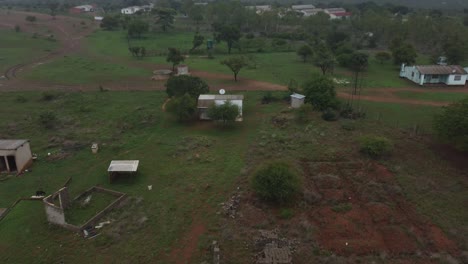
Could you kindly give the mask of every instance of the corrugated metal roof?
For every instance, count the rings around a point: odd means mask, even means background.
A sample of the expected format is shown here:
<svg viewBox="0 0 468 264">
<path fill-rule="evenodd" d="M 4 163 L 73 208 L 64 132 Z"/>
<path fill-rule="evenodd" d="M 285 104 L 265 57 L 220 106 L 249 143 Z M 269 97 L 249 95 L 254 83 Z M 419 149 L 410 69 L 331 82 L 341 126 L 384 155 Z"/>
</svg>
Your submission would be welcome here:
<svg viewBox="0 0 468 264">
<path fill-rule="evenodd" d="M 111 163 L 108 169 L 108 172 L 136 172 L 138 168 L 139 162 L 139 160 L 117 160 L 115 161 L 111 161 Z"/>
<path fill-rule="evenodd" d="M 304 99 L 306 96 L 300 94 L 294 93 L 290 95 L 292 97 L 298 99 Z"/>
<path fill-rule="evenodd" d="M 0 140 L 0 150 L 15 150 L 22 146 L 25 143 L 30 141 L 28 140 L 21 139 L 17 140 Z"/>
<path fill-rule="evenodd" d="M 200 94 L 198 100 L 243 100 L 245 96 L 241 95 L 229 95 L 211 94 Z"/>
<path fill-rule="evenodd" d="M 457 65 L 445 65 L 447 66 L 441 65 L 423 65 L 425 66 L 419 65 L 421 66 L 416 66 L 416 69 L 422 74 L 438 74 L 442 75 L 459 74 L 467 74 L 467 73 L 461 66 Z"/>
</svg>

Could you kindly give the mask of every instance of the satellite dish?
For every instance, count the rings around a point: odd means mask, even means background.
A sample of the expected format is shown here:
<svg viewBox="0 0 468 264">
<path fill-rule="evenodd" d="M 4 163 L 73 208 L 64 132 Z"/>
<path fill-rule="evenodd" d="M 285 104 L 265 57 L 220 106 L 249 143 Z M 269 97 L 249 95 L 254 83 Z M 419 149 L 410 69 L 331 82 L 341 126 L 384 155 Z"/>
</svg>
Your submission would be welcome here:
<svg viewBox="0 0 468 264">
<path fill-rule="evenodd" d="M 226 91 L 224 89 L 220 89 L 219 92 L 219 94 L 224 95 Z"/>
</svg>

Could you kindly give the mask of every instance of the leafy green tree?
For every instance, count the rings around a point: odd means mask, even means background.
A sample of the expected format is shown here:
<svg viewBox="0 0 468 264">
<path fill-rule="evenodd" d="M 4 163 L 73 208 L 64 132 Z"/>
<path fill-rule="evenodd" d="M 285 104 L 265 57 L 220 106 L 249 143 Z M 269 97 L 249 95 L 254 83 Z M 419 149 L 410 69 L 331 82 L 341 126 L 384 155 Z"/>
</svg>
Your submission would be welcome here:
<svg viewBox="0 0 468 264">
<path fill-rule="evenodd" d="M 191 96 L 188 93 L 181 96 L 172 98 L 167 104 L 166 108 L 168 112 L 172 113 L 177 117 L 179 121 L 187 121 L 193 118 L 194 114 L 196 110 L 196 99 Z"/>
<path fill-rule="evenodd" d="M 33 23 L 37 21 L 37 18 L 34 16 L 32 16 L 28 15 L 27 17 L 26 15 L 26 19 L 25 17 L 26 21 L 27 21 L 31 23 Z"/>
<path fill-rule="evenodd" d="M 297 54 L 302 58 L 304 63 L 306 62 L 307 58 L 313 54 L 313 52 L 309 45 L 303 45 L 298 49 Z"/>
<path fill-rule="evenodd" d="M 293 172 L 288 164 L 283 162 L 277 162 L 275 163 L 271 163 L 259 169 L 254 175 L 252 179 L 252 186 L 257 195 L 266 200 L 281 203 L 290 201 L 298 192 L 300 188 L 300 182 L 298 176 Z"/>
<path fill-rule="evenodd" d="M 392 58 L 390 53 L 383 51 L 379 52 L 375 54 L 375 59 L 381 64 L 385 63 L 384 62 L 388 61 Z"/>
<path fill-rule="evenodd" d="M 120 21 L 118 17 L 116 16 L 105 16 L 101 22 L 101 23 L 100 27 L 106 30 L 110 31 L 118 28 L 120 24 Z"/>
<path fill-rule="evenodd" d="M 209 108 L 207 113 L 209 118 L 213 120 L 220 121 L 224 124 L 235 121 L 238 116 L 239 116 L 240 112 L 239 107 L 235 105 L 228 101 L 227 100 L 224 104 L 218 105 L 214 105 Z"/>
<path fill-rule="evenodd" d="M 156 24 L 159 24 L 165 33 L 168 29 L 173 27 L 174 19 L 176 12 L 174 9 L 168 8 L 156 8 L 158 9 L 153 9 L 152 13 L 155 15 L 156 20 Z"/>
<path fill-rule="evenodd" d="M 185 75 L 179 76 L 173 76 L 169 78 L 166 84 L 166 91 L 169 97 L 178 97 L 188 93 L 192 97 L 197 99 L 200 94 L 204 94 L 209 92 L 209 88 L 207 84 L 202 79 L 198 77 Z"/>
<path fill-rule="evenodd" d="M 241 34 L 239 28 L 235 26 L 227 25 L 222 25 L 220 26 L 214 25 L 214 29 L 216 33 L 215 37 L 217 41 L 224 41 L 227 43 L 228 49 L 228 53 L 230 54 L 234 43 L 240 40 Z"/>
<path fill-rule="evenodd" d="M 334 85 L 333 81 L 327 77 L 323 75 L 314 75 L 310 80 L 304 83 L 302 88 L 306 97 L 306 103 L 310 103 L 315 110 L 323 111 L 329 108 L 338 108 L 338 102 Z"/>
<path fill-rule="evenodd" d="M 245 57 L 243 56 L 239 56 L 235 57 L 230 57 L 222 61 L 221 62 L 222 65 L 225 65 L 233 72 L 235 81 L 237 82 L 237 77 L 240 70 L 246 66 L 248 66 L 248 63 Z"/>
<path fill-rule="evenodd" d="M 128 26 L 128 34 L 130 37 L 134 37 L 141 38 L 141 35 L 149 31 L 149 24 L 146 22 L 142 20 L 133 20 Z"/>
<path fill-rule="evenodd" d="M 193 45 L 190 51 L 192 52 L 193 51 L 199 47 L 204 43 L 204 36 L 201 35 L 197 32 L 194 36 L 194 38 L 192 42 Z"/>
<path fill-rule="evenodd" d="M 379 158 L 385 155 L 386 155 L 390 154 L 393 148 L 392 142 L 388 139 L 384 137 L 378 136 L 365 136 L 360 139 L 360 142 L 361 146 L 360 151 L 363 153 L 373 158 Z"/>
<path fill-rule="evenodd" d="M 468 151 L 468 97 L 458 102 L 454 103 L 446 107 L 445 106 L 441 113 L 435 116 L 434 125 L 434 129 L 440 139 L 452 144 L 458 149 L 464 151 Z"/>
<path fill-rule="evenodd" d="M 50 14 L 54 20 L 58 9 L 60 5 L 60 3 L 58 2 L 53 1 L 49 1 L 47 4 L 47 8 L 48 7 L 50 11 Z"/>
<path fill-rule="evenodd" d="M 185 60 L 185 58 L 181 53 L 179 49 L 173 48 L 168 48 L 169 52 L 166 59 L 167 62 L 172 62 L 172 68 L 173 72 L 175 70 L 175 66 L 179 64 Z"/>
<path fill-rule="evenodd" d="M 457 35 L 454 36 L 449 38 L 448 38 L 445 43 L 443 47 L 443 49 L 449 63 L 452 64 L 460 64 L 465 59 L 466 55 L 466 48 L 465 44 L 461 38 Z"/>
<path fill-rule="evenodd" d="M 392 52 L 393 59 L 395 64 L 399 65 L 403 63 L 410 64 L 414 64 L 418 55 L 417 55 L 416 51 L 412 45 L 407 43 L 403 43 L 400 47 L 395 48 Z"/>
<path fill-rule="evenodd" d="M 146 48 L 144 47 L 129 47 L 129 50 L 133 57 L 135 57 L 139 59 L 144 58 L 146 55 Z"/>
<path fill-rule="evenodd" d="M 316 49 L 313 59 L 314 65 L 320 68 L 324 76 L 327 73 L 332 71 L 336 63 L 336 61 L 334 57 L 332 52 L 323 44 L 319 44 Z"/>
</svg>

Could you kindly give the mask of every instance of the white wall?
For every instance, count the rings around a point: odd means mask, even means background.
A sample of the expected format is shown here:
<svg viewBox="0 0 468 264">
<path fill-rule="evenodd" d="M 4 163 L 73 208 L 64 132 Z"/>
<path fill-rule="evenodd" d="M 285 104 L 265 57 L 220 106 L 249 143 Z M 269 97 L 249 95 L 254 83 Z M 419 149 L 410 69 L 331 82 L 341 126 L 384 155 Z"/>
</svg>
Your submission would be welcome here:
<svg viewBox="0 0 468 264">
<path fill-rule="evenodd" d="M 29 143 L 27 142 L 20 147 L 16 150 L 15 160 L 16 158 L 16 164 L 18 171 L 19 172 L 24 170 L 28 164 L 29 163 L 32 161 L 32 156 Z"/>
<path fill-rule="evenodd" d="M 421 76 L 419 72 L 416 68 L 415 66 L 405 66 L 403 71 L 402 74 L 403 75 L 402 77 L 406 78 L 418 84 L 420 84 Z M 414 75 L 414 76 L 411 75 L 415 74 Z"/>
<path fill-rule="evenodd" d="M 465 75 L 461 75 L 461 80 L 457 81 L 455 81 L 455 76 L 458 76 L 456 75 L 450 75 L 447 82 L 448 85 L 465 85 L 467 80 L 468 76 L 466 73 Z"/>
<path fill-rule="evenodd" d="M 66 224 L 65 220 L 65 216 L 63 210 L 54 206 L 47 204 L 49 203 L 44 202 L 47 219 L 50 222 L 55 224 L 62 225 Z"/>
</svg>

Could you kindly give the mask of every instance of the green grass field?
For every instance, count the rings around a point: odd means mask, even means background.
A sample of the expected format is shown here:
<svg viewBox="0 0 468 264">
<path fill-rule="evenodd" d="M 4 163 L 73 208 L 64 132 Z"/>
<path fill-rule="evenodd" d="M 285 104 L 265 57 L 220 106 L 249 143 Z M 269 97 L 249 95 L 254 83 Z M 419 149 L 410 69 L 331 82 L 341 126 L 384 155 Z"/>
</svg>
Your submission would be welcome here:
<svg viewBox="0 0 468 264">
<path fill-rule="evenodd" d="M 231 128 L 223 128 L 208 122 L 198 122 L 191 124 L 178 124 L 170 114 L 162 112 L 161 106 L 167 96 L 162 92 L 129 92 L 88 92 L 52 93 L 52 100 L 45 101 L 43 94 L 38 92 L 2 93 L 0 109 L 0 133 L 8 138 L 30 138 L 33 152 L 39 155 L 29 173 L 0 182 L 0 207 L 6 207 L 19 197 L 28 197 L 40 188 L 50 194 L 60 188 L 69 177 L 73 178 L 70 186 L 71 198 L 96 184 L 123 192 L 141 201 L 140 205 L 130 207 L 127 218 L 121 218 L 114 212 L 112 223 L 104 228 L 103 234 L 91 240 L 85 240 L 73 233 L 47 224 L 41 202 L 21 202 L 0 224 L 0 262 L 10 263 L 57 262 L 119 262 L 131 256 L 143 262 L 171 263 L 169 256 L 173 248 L 177 247 L 196 219 L 201 219 L 207 230 L 198 242 L 192 262 L 199 263 L 210 258 L 205 251 L 212 241 L 222 238 L 222 228 L 218 226 L 221 216 L 216 214 L 220 206 L 239 185 L 248 190 L 248 174 L 262 163 L 276 159 L 296 162 L 304 158 L 316 159 L 345 157 L 359 159 L 356 139 L 365 134 L 382 134 L 401 144 L 426 149 L 423 143 L 402 140 L 410 140 L 383 122 L 377 123 L 368 118 L 358 121 L 354 133 L 340 128 L 342 122 L 323 122 L 319 113 L 313 114 L 306 123 L 298 123 L 292 118 L 284 129 L 272 123 L 272 117 L 288 115 L 288 103 L 281 102 L 265 105 L 260 104 L 262 92 L 245 92 L 244 121 Z M 422 212 L 434 219 L 445 228 L 464 222 L 467 218 L 465 213 L 452 213 L 461 211 L 463 200 L 455 200 L 440 207 L 440 198 L 463 197 L 464 190 L 455 190 L 449 197 L 440 189 L 436 195 L 427 195 L 420 203 Z M 430 176 L 432 181 L 451 181 L 450 177 L 435 177 L 441 173 L 454 176 L 445 170 L 446 163 L 441 161 L 440 167 L 431 168 L 433 174 L 415 173 L 419 165 L 399 153 L 394 159 L 386 161 L 391 168 L 398 165 L 397 176 L 401 178 L 405 192 L 417 199 L 422 192 L 415 183 Z M 118 159 L 140 159 L 139 173 L 136 179 L 109 184 L 106 171 L 110 161 Z M 420 119 L 420 114 L 414 115 L 415 110 L 395 105 L 382 107 L 399 119 L 406 114 L 407 118 Z M 53 129 L 42 128 L 38 117 L 45 111 L 54 111 L 57 120 Z M 71 220 L 75 222 L 83 222 L 94 212 L 77 211 Z M 98 142 L 100 146 L 99 154 L 92 154 L 90 148 L 92 142 Z M 238 254 L 241 261 L 250 259 L 252 254 L 241 250 Z M 437 218 L 445 212 L 450 213 L 450 219 Z M 136 223 L 141 219 L 148 219 L 142 224 Z M 383 106 L 377 103 L 373 108 L 378 109 Z M 423 152 L 431 158 L 435 154 Z M 153 189 L 149 191 L 147 185 L 152 185 Z M 285 93 L 276 93 L 280 97 Z"/>
<path fill-rule="evenodd" d="M 58 43 L 48 40 L 43 37 L 33 38 L 31 34 L 21 32 L 17 33 L 12 30 L 0 30 L 1 41 L 0 42 L 0 48 L 2 52 L 0 54 L 0 71 L 3 76 L 3 71 L 10 67 L 18 64 L 27 62 L 34 58 L 40 57 L 55 49 L 57 47 Z"/>
<path fill-rule="evenodd" d="M 36 80 L 56 84 L 84 84 L 117 81 L 132 77 L 136 77 L 147 78 L 151 75 L 151 71 L 138 68 L 134 68 L 126 65 L 96 60 L 88 57 L 70 56 L 65 56 L 67 57 L 43 64 L 37 66 L 32 70 L 24 74 L 24 78 L 31 80 Z"/>
<path fill-rule="evenodd" d="M 433 101 L 452 102 L 460 100 L 464 98 L 468 97 L 468 93 L 463 93 L 441 92 L 433 92 L 429 91 L 425 92 L 400 91 L 395 93 L 398 97 L 408 99 L 413 99 L 425 101 Z"/>
</svg>

